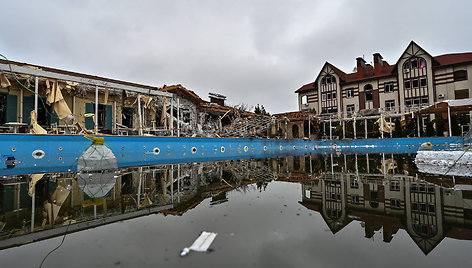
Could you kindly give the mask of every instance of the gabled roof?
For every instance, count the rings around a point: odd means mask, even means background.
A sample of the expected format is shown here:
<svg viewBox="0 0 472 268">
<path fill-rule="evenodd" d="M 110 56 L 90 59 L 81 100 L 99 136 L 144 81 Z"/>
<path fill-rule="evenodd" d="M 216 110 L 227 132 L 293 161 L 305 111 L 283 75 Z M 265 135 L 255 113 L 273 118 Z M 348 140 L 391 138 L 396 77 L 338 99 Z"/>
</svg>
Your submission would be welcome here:
<svg viewBox="0 0 472 268">
<path fill-rule="evenodd" d="M 415 42 L 412 40 L 403 52 L 400 57 L 394 65 L 390 65 L 385 61 L 383 61 L 384 67 L 377 73 L 374 72 L 374 68 L 370 64 L 366 64 L 366 69 L 361 75 L 357 72 L 351 73 L 345 73 L 327 61 L 323 66 L 315 81 L 304 85 L 294 92 L 296 93 L 300 93 L 308 91 L 316 90 L 317 86 L 316 82 L 325 66 L 329 66 L 338 76 L 340 79 L 340 84 L 362 81 L 383 77 L 392 76 L 396 75 L 397 66 L 402 57 L 412 45 L 416 46 L 432 58 L 434 68 L 438 68 L 451 65 L 468 63 L 472 62 L 472 52 L 446 54 L 433 57 L 425 50 Z"/>
<path fill-rule="evenodd" d="M 314 85 L 316 81 L 315 81 L 313 82 L 312 82 L 302 86 L 302 87 L 295 91 L 295 93 L 300 93 L 306 91 L 312 90 L 316 88 L 315 87 Z"/>
<path fill-rule="evenodd" d="M 433 57 L 433 58 L 438 64 L 438 65 L 434 67 L 443 66 L 458 64 L 470 62 L 472 62 L 472 52 L 467 52 L 465 53 L 460 53 L 446 54 Z"/>
</svg>

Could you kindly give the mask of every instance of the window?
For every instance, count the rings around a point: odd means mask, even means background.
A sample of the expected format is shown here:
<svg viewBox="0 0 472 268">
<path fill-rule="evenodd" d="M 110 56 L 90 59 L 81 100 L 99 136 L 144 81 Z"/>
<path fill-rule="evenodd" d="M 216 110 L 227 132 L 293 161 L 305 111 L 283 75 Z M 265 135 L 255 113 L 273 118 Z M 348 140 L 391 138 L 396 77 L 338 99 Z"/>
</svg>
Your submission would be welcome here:
<svg viewBox="0 0 472 268">
<path fill-rule="evenodd" d="M 327 100 L 331 100 L 331 93 L 329 92 L 330 93 L 326 93 L 327 97 Z"/>
<path fill-rule="evenodd" d="M 301 99 L 302 104 L 307 105 L 308 103 L 308 98 L 305 94 L 305 96 L 302 96 Z"/>
<path fill-rule="evenodd" d="M 412 104 L 412 99 L 411 98 L 407 98 L 406 100 L 405 98 L 405 103 L 406 107 L 410 107 Z"/>
<path fill-rule="evenodd" d="M 426 60 L 422 58 L 419 58 L 419 68 L 422 69 L 426 67 Z"/>
<path fill-rule="evenodd" d="M 125 125 L 126 127 L 133 128 L 134 109 L 135 108 L 123 107 L 122 107 L 122 125 Z"/>
<path fill-rule="evenodd" d="M 436 215 L 435 214 L 435 205 L 433 204 L 428 204 L 428 214 Z"/>
<path fill-rule="evenodd" d="M 412 205 L 412 211 L 414 212 L 418 212 L 418 203 L 413 202 Z"/>
<path fill-rule="evenodd" d="M 413 78 L 412 80 L 412 84 L 413 88 L 418 88 L 419 86 L 419 82 L 418 78 Z"/>
<path fill-rule="evenodd" d="M 346 90 L 346 98 L 350 98 L 354 97 L 354 89 L 350 88 Z"/>
<path fill-rule="evenodd" d="M 326 93 L 323 93 L 322 96 L 322 101 L 326 101 Z"/>
<path fill-rule="evenodd" d="M 393 92 L 394 90 L 394 83 L 392 82 L 388 82 L 390 83 L 385 83 L 385 92 Z"/>
<path fill-rule="evenodd" d="M 418 187 L 417 183 L 411 183 L 410 189 L 411 187 L 411 192 L 417 192 L 418 191 Z"/>
<path fill-rule="evenodd" d="M 410 89 L 411 88 L 411 84 L 409 79 L 405 79 L 407 80 L 404 80 L 404 85 L 405 89 Z"/>
<path fill-rule="evenodd" d="M 336 94 L 337 96 L 336 91 L 334 91 L 330 94 L 332 95 L 332 99 L 335 100 L 336 100 Z"/>
<path fill-rule="evenodd" d="M 321 84 L 323 85 L 326 84 L 326 79 L 324 76 L 321 80 Z"/>
<path fill-rule="evenodd" d="M 418 62 L 416 58 L 412 58 L 410 61 L 411 68 L 413 69 L 418 67 Z"/>
<path fill-rule="evenodd" d="M 421 99 L 421 104 L 424 105 L 429 103 L 429 97 L 427 96 L 422 96 Z"/>
<path fill-rule="evenodd" d="M 348 115 L 353 114 L 355 110 L 355 106 L 353 103 L 352 105 L 348 105 L 346 106 L 346 110 Z"/>
<path fill-rule="evenodd" d="M 455 99 L 464 99 L 469 98 L 469 90 L 467 89 L 462 89 L 460 90 L 456 90 L 454 91 L 455 97 Z"/>
<path fill-rule="evenodd" d="M 372 91 L 373 90 L 373 86 L 370 84 L 368 84 L 364 86 L 364 91 Z"/>
<path fill-rule="evenodd" d="M 409 61 L 406 61 L 404 65 L 403 64 L 403 69 L 404 73 L 409 73 L 410 69 L 410 66 Z"/>
<path fill-rule="evenodd" d="M 424 75 L 424 77 L 421 77 L 420 80 L 420 85 L 421 87 L 425 87 L 427 84 L 427 79 Z"/>
<path fill-rule="evenodd" d="M 353 179 L 352 181 L 351 179 L 351 188 L 355 188 L 355 189 L 359 188 L 358 180 L 357 179 Z"/>
<path fill-rule="evenodd" d="M 411 69 L 419 68 L 422 69 L 426 67 L 426 61 L 424 60 L 426 59 L 413 57 L 409 60 L 406 61 L 403 66 L 404 73 L 408 73 L 410 70 Z"/>
<path fill-rule="evenodd" d="M 331 82 L 331 76 L 327 76 L 326 79 L 326 84 L 330 84 Z"/>
<path fill-rule="evenodd" d="M 401 207 L 401 201 L 398 199 L 392 199 L 390 200 L 391 208 L 397 209 L 400 209 Z"/>
<path fill-rule="evenodd" d="M 395 110 L 395 101 L 393 100 L 389 100 L 385 101 L 385 107 L 387 111 L 390 111 Z"/>
<path fill-rule="evenodd" d="M 422 124 L 424 127 L 428 125 L 427 124 L 429 123 L 429 116 L 423 116 L 422 119 Z"/>
<path fill-rule="evenodd" d="M 365 96 L 365 100 L 368 101 L 373 101 L 373 93 L 371 92 L 366 92 Z"/>
<path fill-rule="evenodd" d="M 467 71 L 465 70 L 458 70 L 458 71 L 453 72 L 454 78 L 455 83 L 456 81 L 460 81 L 467 80 Z"/>
<path fill-rule="evenodd" d="M 413 103 L 416 107 L 417 106 L 420 104 L 420 98 L 419 97 L 415 97 L 414 99 L 413 97 Z"/>
<path fill-rule="evenodd" d="M 422 213 L 427 213 L 427 207 L 425 203 L 420 203 L 419 206 L 419 211 Z"/>
<path fill-rule="evenodd" d="M 352 203 L 355 204 L 359 204 L 359 196 L 357 195 L 352 195 L 351 198 Z"/>
<path fill-rule="evenodd" d="M 398 181 L 391 181 L 390 184 L 390 190 L 393 191 L 399 191 L 400 189 L 400 182 Z"/>
</svg>

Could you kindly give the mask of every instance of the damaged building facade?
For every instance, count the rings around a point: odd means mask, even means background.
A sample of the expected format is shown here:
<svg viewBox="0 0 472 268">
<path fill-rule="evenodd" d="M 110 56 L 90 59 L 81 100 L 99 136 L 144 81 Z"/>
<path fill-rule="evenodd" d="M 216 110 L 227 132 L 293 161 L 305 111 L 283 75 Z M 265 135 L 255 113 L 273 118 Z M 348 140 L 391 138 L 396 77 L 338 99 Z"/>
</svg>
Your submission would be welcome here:
<svg viewBox="0 0 472 268">
<path fill-rule="evenodd" d="M 45 134 L 99 134 L 195 137 L 259 137 L 276 136 L 271 131 L 280 119 L 244 111 L 224 104 L 225 97 L 214 93 L 210 93 L 210 101 L 205 101 L 192 91 L 180 85 L 156 87 L 56 69 L 12 61 L 0 60 L 0 120 L 1 132 Z"/>
</svg>

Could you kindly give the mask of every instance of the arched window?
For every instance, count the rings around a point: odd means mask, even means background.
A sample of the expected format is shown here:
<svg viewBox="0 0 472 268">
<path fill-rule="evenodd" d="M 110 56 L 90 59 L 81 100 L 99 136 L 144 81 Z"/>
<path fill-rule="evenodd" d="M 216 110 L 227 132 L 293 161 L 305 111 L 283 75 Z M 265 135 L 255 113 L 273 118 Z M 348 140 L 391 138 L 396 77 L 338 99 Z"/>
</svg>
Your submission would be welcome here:
<svg viewBox="0 0 472 268">
<path fill-rule="evenodd" d="M 403 63 L 405 64 L 403 66 L 404 73 L 408 73 L 411 69 L 415 69 L 416 68 L 422 69 L 426 67 L 426 61 L 424 58 L 418 57 L 413 57 Z"/>
<path fill-rule="evenodd" d="M 334 76 L 327 74 L 329 75 L 324 76 L 321 80 L 321 84 L 323 85 L 327 84 L 336 83 L 336 78 Z"/>
</svg>

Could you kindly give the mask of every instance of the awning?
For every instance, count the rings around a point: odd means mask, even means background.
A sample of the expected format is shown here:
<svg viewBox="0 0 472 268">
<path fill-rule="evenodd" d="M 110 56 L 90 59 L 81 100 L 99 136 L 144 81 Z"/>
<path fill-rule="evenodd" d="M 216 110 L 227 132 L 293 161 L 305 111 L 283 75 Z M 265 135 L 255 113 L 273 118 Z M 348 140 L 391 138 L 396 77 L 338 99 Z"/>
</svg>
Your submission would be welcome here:
<svg viewBox="0 0 472 268">
<path fill-rule="evenodd" d="M 417 112 L 425 114 L 439 113 L 448 111 L 448 105 L 450 108 L 451 112 L 465 111 L 469 111 L 472 110 L 472 98 L 466 98 L 468 99 L 452 100 L 447 100 L 440 102 L 434 104 L 427 107 L 425 107 L 417 111 Z"/>
</svg>

